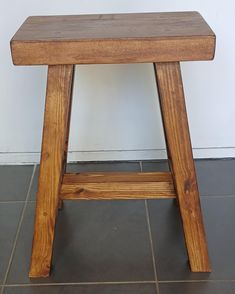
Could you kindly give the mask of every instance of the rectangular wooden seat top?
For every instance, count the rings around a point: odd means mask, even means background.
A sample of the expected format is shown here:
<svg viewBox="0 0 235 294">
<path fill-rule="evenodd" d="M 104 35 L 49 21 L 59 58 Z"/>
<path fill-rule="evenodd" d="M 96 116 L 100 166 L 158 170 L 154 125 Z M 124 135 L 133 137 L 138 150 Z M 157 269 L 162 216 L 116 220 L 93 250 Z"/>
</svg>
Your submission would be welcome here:
<svg viewBox="0 0 235 294">
<path fill-rule="evenodd" d="M 182 61 L 191 60 L 208 60 L 213 59 L 215 48 L 215 35 L 203 18 L 198 12 L 166 12 L 164 13 L 150 13 L 116 14 L 82 15 L 58 16 L 33 16 L 26 19 L 11 41 L 11 46 L 13 61 L 15 65 L 35 65 L 70 64 L 125 63 L 148 62 Z"/>
</svg>

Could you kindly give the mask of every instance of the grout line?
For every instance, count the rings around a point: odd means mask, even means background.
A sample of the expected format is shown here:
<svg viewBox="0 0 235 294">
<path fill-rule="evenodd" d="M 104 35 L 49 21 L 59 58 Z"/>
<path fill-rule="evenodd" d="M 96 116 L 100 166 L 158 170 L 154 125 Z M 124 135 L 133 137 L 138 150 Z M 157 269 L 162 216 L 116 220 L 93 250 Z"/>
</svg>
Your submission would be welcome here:
<svg viewBox="0 0 235 294">
<path fill-rule="evenodd" d="M 49 286 L 59 286 L 66 285 L 64 286 L 83 285 L 113 285 L 138 284 L 156 284 L 156 281 L 148 280 L 150 281 L 106 281 L 100 282 L 96 281 L 92 282 L 75 282 L 49 283 L 45 283 L 23 284 L 25 283 L 19 284 L 5 284 L 4 287 L 29 287 L 34 286 L 32 287 Z M 220 280 L 171 280 L 159 281 L 157 282 L 162 284 L 169 283 L 200 283 L 209 282 L 213 283 L 224 282 L 230 282 L 235 283 L 235 279 L 227 280 L 222 279 Z M 4 285 L 0 285 L 0 287 L 3 286 Z"/>
<path fill-rule="evenodd" d="M 20 203 L 24 203 L 27 201 L 23 200 L 11 200 L 13 201 L 10 200 L 8 201 L 0 201 L 0 204 L 11 204 L 9 203 L 15 204 Z"/>
<path fill-rule="evenodd" d="M 158 282 L 157 275 L 156 264 L 155 260 L 155 256 L 153 247 L 153 243 L 151 229 L 150 223 L 149 212 L 148 207 L 147 200 L 145 200 L 146 219 L 147 221 L 149 236 L 151 250 L 152 256 L 152 260 L 154 273 L 156 289 L 157 293 L 160 293 Z"/>
<path fill-rule="evenodd" d="M 224 198 L 229 197 L 227 198 L 235 197 L 235 194 L 227 194 L 225 195 L 200 195 L 200 197 L 205 198 L 205 197 L 208 198 Z"/>
<path fill-rule="evenodd" d="M 0 204 L 12 204 L 10 203 L 15 204 L 20 203 L 24 203 L 27 201 L 25 200 L 15 200 L 11 201 L 0 201 Z M 28 200 L 27 202 L 29 203 L 30 202 L 36 202 L 36 200 Z"/>
<path fill-rule="evenodd" d="M 225 280 L 221 279 L 222 280 L 217 279 L 219 280 L 177 280 L 173 281 L 169 280 L 168 282 L 168 280 L 162 281 L 157 281 L 161 284 L 170 283 L 205 283 L 203 282 L 209 283 L 207 282 L 212 283 L 224 282 L 225 283 L 230 282 L 235 283 L 235 280 L 233 279 L 229 280 Z"/>
<path fill-rule="evenodd" d="M 23 220 L 27 205 L 27 202 L 29 198 L 33 181 L 36 169 L 36 165 L 34 165 L 33 171 L 31 177 L 28 189 L 26 196 L 25 202 L 23 207 L 20 219 L 18 225 L 14 241 L 11 253 L 8 264 L 6 272 L 4 278 L 3 283 L 3 287 L 1 293 L 2 294 L 3 294 L 5 284 L 6 284 L 7 279 L 11 264 L 12 264 L 12 262 L 16 247 L 18 238 L 22 224 Z"/>
<path fill-rule="evenodd" d="M 32 287 L 49 286 L 59 286 L 66 285 L 64 286 L 89 285 L 121 285 L 130 284 L 128 285 L 135 284 L 154 284 L 157 282 L 153 281 L 112 281 L 108 282 L 108 281 L 106 282 L 77 282 L 59 283 L 44 283 L 26 284 L 7 284 L 3 286 L 6 287 L 29 287 L 34 286 Z"/>
</svg>

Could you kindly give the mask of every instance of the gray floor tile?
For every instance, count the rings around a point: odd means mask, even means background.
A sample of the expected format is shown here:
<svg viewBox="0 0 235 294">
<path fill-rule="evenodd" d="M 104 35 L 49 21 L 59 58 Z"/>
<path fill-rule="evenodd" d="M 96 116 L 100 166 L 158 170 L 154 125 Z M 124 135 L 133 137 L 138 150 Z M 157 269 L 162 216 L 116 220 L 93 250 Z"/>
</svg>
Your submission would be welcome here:
<svg viewBox="0 0 235 294">
<path fill-rule="evenodd" d="M 76 163 L 72 163 L 67 165 L 67 171 L 70 172 L 99 172 L 120 171 L 140 171 L 140 166 L 139 162 L 133 161 L 135 162 L 129 161 L 131 162 L 117 162 L 113 161 L 115 162 L 93 162 L 89 163 L 89 162 Z"/>
<path fill-rule="evenodd" d="M 0 285 L 3 281 L 8 264 L 10 256 L 12 250 L 16 232 L 19 220 L 23 205 L 22 203 L 12 203 L 8 202 L 10 203 L 0 203 L 0 249 L 1 247 L 0 254 Z"/>
<path fill-rule="evenodd" d="M 233 282 L 188 282 L 184 283 L 168 283 L 160 284 L 160 294 L 173 294 L 171 293 L 178 294 L 230 294 L 234 294 L 235 292 L 235 283 Z"/>
<path fill-rule="evenodd" d="M 95 162 L 89 163 L 90 162 L 75 163 L 71 163 L 67 165 L 67 172 L 96 172 L 127 171 L 140 171 L 140 166 L 139 162 L 133 162 L 129 161 L 131 162 L 99 162 L 93 163 Z M 37 166 L 34 178 L 30 195 L 30 200 L 35 200 L 36 198 L 37 187 L 39 171 L 39 166 Z"/>
<path fill-rule="evenodd" d="M 32 282 L 54 282 L 121 281 L 145 281 L 154 280 L 151 253 L 145 213 L 144 201 L 81 201 L 71 202 L 67 201 L 63 210 L 59 213 L 54 250 L 54 266 L 51 277 L 47 279 L 33 279 Z M 8 278 L 7 283 L 30 283 L 28 277 L 29 261 L 31 249 L 32 231 L 34 215 L 33 203 L 30 203 L 26 212 L 13 261 Z"/>
<path fill-rule="evenodd" d="M 33 166 L 0 166 L 0 201 L 16 201 L 25 200 L 27 195 L 28 188 L 30 183 L 31 176 L 33 171 Z"/>
<path fill-rule="evenodd" d="M 200 194 L 203 195 L 213 195 L 211 196 L 220 195 L 235 195 L 235 159 L 228 159 L 224 160 L 218 159 L 220 160 L 197 160 L 196 163 L 197 176 L 199 185 Z"/>
<path fill-rule="evenodd" d="M 209 248 L 212 265 L 212 273 L 191 273 L 189 269 L 183 235 L 182 227 L 177 206 L 173 202 L 173 200 L 166 200 L 148 201 L 154 249 L 156 255 L 158 279 L 170 281 L 181 280 L 228 280 L 235 279 L 235 232 L 234 228 L 235 216 L 234 212 L 235 208 L 235 197 L 204 197 L 202 200 L 202 205 Z"/>
<path fill-rule="evenodd" d="M 46 293 L 51 294 L 73 294 L 77 293 L 82 294 L 136 294 L 155 294 L 156 292 L 154 284 L 130 284 L 126 285 L 92 285 L 56 286 L 41 286 L 13 287 L 9 287 L 5 288 L 4 294 L 42 294 Z"/>
<path fill-rule="evenodd" d="M 166 160 L 160 160 L 156 161 L 142 161 L 142 171 L 145 172 L 154 172 L 169 171 L 168 161 Z"/>
</svg>

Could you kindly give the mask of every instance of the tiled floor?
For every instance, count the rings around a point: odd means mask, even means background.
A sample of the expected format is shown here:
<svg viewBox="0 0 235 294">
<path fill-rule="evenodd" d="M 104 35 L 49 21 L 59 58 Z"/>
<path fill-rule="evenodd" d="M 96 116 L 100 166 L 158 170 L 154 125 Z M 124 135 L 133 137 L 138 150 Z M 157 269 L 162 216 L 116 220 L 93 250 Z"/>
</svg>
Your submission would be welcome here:
<svg viewBox="0 0 235 294">
<path fill-rule="evenodd" d="M 52 277 L 45 279 L 29 279 L 28 274 L 31 246 L 38 171 L 38 166 L 0 166 L 0 294 L 7 294 L 76 293 L 87 294 L 96 293 L 109 294 L 116 293 L 129 294 L 134 293 L 189 294 L 235 294 L 235 160 L 200 160 L 196 162 L 199 185 L 209 248 L 213 270 L 212 274 L 193 274 L 189 270 L 178 209 L 173 200 L 129 201 L 86 201 L 66 202 L 63 210 L 59 212 L 54 249 Z M 155 171 L 168 169 L 166 162 L 115 162 L 113 163 L 100 163 L 70 164 L 67 169 L 72 172 L 83 171 Z"/>
</svg>

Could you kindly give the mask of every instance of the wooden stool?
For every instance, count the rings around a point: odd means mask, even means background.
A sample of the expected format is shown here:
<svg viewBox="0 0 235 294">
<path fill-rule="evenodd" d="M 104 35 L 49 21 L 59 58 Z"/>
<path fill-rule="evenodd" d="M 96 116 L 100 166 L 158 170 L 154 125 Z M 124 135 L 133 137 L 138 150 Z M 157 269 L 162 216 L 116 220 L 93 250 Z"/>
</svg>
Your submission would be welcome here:
<svg viewBox="0 0 235 294">
<path fill-rule="evenodd" d="M 201 210 L 187 118 L 179 61 L 202 60 L 213 60 L 215 47 L 215 35 L 198 12 L 175 12 L 166 13 L 121 14 L 99 15 L 57 16 L 38 16 L 30 17 L 24 22 L 11 41 L 11 48 L 14 65 L 48 65 L 48 75 L 40 169 L 31 265 L 29 277 L 47 277 L 50 273 L 51 261 L 57 210 L 64 199 L 76 200 L 95 199 L 148 199 L 177 197 L 181 215 L 190 265 L 193 272 L 211 272 Z M 71 108 L 74 65 L 81 64 L 141 63 L 152 62 L 154 66 L 159 95 L 171 172 L 131 173 L 87 173 L 71 174 L 65 173 Z"/>
</svg>

